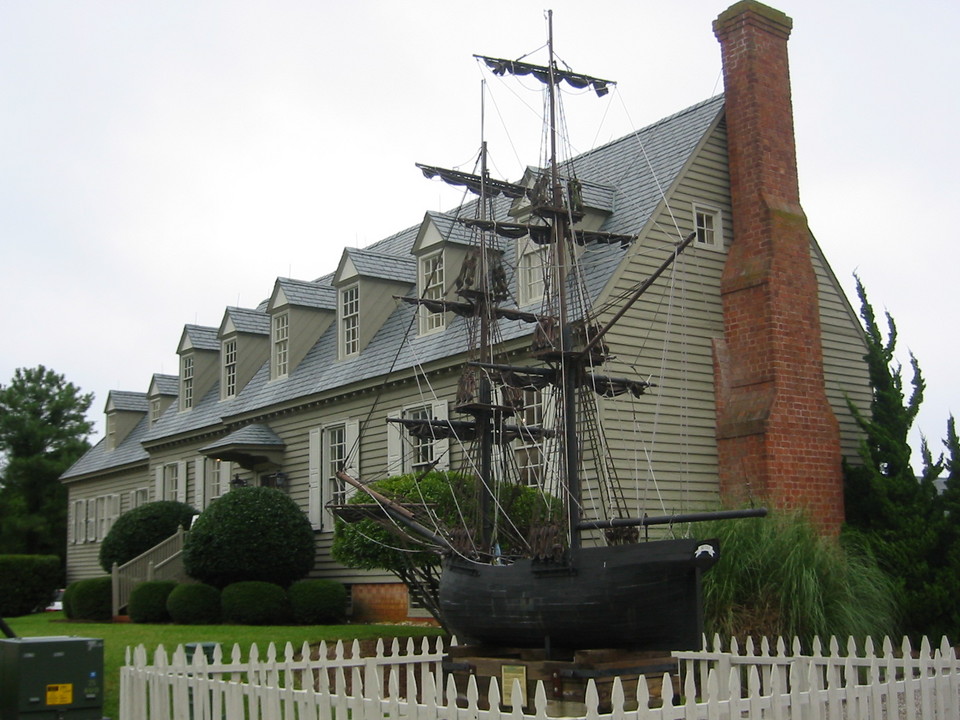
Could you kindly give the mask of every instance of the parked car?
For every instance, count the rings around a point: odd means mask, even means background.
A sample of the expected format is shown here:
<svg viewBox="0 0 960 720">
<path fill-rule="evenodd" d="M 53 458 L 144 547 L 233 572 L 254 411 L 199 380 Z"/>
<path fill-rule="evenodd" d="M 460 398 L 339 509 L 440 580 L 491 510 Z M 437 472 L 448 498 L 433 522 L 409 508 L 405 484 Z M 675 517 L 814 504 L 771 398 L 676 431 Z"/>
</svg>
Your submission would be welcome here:
<svg viewBox="0 0 960 720">
<path fill-rule="evenodd" d="M 63 602 L 64 589 L 58 589 L 49 605 L 44 608 L 47 612 L 63 611 Z"/>
</svg>

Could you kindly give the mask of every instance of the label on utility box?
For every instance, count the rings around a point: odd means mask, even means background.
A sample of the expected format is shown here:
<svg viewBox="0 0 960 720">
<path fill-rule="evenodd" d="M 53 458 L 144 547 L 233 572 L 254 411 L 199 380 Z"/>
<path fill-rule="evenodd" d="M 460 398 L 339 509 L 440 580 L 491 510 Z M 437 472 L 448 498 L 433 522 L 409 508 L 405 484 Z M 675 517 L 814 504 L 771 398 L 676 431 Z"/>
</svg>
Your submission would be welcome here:
<svg viewBox="0 0 960 720">
<path fill-rule="evenodd" d="M 46 687 L 46 705 L 68 705 L 73 703 L 73 684 L 48 684 Z"/>
</svg>

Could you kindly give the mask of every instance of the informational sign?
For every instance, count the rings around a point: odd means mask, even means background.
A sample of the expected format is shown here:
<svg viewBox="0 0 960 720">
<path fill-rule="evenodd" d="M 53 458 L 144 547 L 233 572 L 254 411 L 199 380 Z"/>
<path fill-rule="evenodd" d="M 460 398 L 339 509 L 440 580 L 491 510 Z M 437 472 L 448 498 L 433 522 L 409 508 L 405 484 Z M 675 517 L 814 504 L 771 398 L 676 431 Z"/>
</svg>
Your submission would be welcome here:
<svg viewBox="0 0 960 720">
<path fill-rule="evenodd" d="M 46 687 L 46 705 L 68 705 L 73 703 L 73 684 L 48 684 Z"/>
<path fill-rule="evenodd" d="M 505 708 L 512 708 L 514 704 L 513 694 L 515 687 L 515 681 L 519 681 L 519 698 L 517 698 L 517 704 L 521 707 L 527 706 L 527 669 L 525 665 L 501 665 L 501 685 L 503 704 Z"/>
</svg>

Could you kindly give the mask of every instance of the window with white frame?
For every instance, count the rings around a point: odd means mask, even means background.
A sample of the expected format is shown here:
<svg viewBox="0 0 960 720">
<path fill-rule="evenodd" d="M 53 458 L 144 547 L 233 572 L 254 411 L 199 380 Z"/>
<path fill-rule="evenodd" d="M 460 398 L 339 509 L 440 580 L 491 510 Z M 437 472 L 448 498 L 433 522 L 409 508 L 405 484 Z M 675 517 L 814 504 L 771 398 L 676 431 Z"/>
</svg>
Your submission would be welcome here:
<svg viewBox="0 0 960 720">
<path fill-rule="evenodd" d="M 273 316 L 272 323 L 272 356 L 273 378 L 286 377 L 289 370 L 289 314 L 285 312 Z"/>
<path fill-rule="evenodd" d="M 131 509 L 139 507 L 150 502 L 150 494 L 149 487 L 145 487 L 141 488 L 137 488 L 131 492 Z"/>
<path fill-rule="evenodd" d="M 224 398 L 231 398 L 236 395 L 237 387 L 237 344 L 236 339 L 228 339 L 223 342 L 221 355 L 222 359 L 222 380 L 221 384 Z"/>
<path fill-rule="evenodd" d="M 179 499 L 179 487 L 181 480 L 179 470 L 179 463 L 170 463 L 163 466 L 162 473 L 162 497 L 158 499 L 176 501 Z"/>
<path fill-rule="evenodd" d="M 722 230 L 721 213 L 720 209 L 699 205 L 694 205 L 694 227 L 696 234 L 696 244 L 706 247 L 722 248 Z"/>
<path fill-rule="evenodd" d="M 518 416 L 520 431 L 520 437 L 514 446 L 514 451 L 519 473 L 520 484 L 536 487 L 543 485 L 544 455 L 540 437 L 524 432 L 524 428 L 539 428 L 543 426 L 544 416 L 544 399 L 541 392 L 529 389 L 524 391 L 523 398 L 524 402 L 523 409 Z"/>
<path fill-rule="evenodd" d="M 194 387 L 194 359 L 192 355 L 183 355 L 181 358 L 181 371 L 180 375 L 181 383 L 181 409 L 186 410 L 193 408 L 194 399 L 193 395 Z"/>
<path fill-rule="evenodd" d="M 207 466 L 206 470 L 207 482 L 207 496 L 208 502 L 213 500 L 224 494 L 229 487 L 229 463 L 225 463 L 218 459 L 208 458 L 206 460 Z M 223 478 L 226 472 L 227 477 Z"/>
<path fill-rule="evenodd" d="M 354 478 L 359 476 L 359 421 L 350 417 L 310 429 L 308 452 L 308 484 L 307 515 L 315 530 L 333 530 L 333 518 L 327 506 L 331 504 L 345 504 L 352 493 L 352 487 L 343 483 L 336 475 L 341 469 Z"/>
<path fill-rule="evenodd" d="M 79 544 L 86 542 L 87 512 L 87 500 L 81 499 L 73 502 L 72 535 L 72 543 Z"/>
<path fill-rule="evenodd" d="M 327 484 L 330 489 L 330 500 L 335 505 L 340 505 L 346 502 L 346 490 L 345 483 L 337 477 L 337 472 L 343 469 L 348 453 L 346 427 L 343 423 L 325 427 L 323 433 L 323 456 L 324 468 Z"/>
<path fill-rule="evenodd" d="M 546 285 L 547 259 L 550 245 L 538 245 L 527 238 L 520 241 L 518 247 L 518 299 L 521 306 L 529 305 L 543 299 Z"/>
<path fill-rule="evenodd" d="M 411 435 L 409 449 L 404 458 L 404 472 L 417 472 L 428 468 L 433 462 L 435 458 L 434 438 L 427 433 L 421 433 L 416 435 Z M 426 405 L 408 409 L 404 413 L 404 419 L 421 420 L 429 420 L 433 418 L 431 406 Z"/>
<path fill-rule="evenodd" d="M 357 284 L 340 290 L 340 342 L 341 356 L 345 357 L 356 354 L 359 350 L 359 288 Z"/>
<path fill-rule="evenodd" d="M 153 425 L 158 421 L 161 415 L 161 398 L 155 398 L 150 401 L 150 424 Z"/>
<path fill-rule="evenodd" d="M 442 300 L 444 293 L 444 272 L 443 255 L 442 251 L 421 258 L 419 265 L 419 276 L 420 297 L 429 300 Z M 432 312 L 425 307 L 421 307 L 419 321 L 420 333 L 424 334 L 444 328 L 445 323 L 445 313 Z"/>
</svg>

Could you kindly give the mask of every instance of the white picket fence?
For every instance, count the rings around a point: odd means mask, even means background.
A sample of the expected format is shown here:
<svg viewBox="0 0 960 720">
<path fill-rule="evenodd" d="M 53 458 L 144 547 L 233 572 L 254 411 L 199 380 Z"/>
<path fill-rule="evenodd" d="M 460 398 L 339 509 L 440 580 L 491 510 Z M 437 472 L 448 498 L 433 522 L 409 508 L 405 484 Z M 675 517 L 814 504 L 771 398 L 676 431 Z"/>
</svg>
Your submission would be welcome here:
<svg viewBox="0 0 960 720">
<path fill-rule="evenodd" d="M 530 713 L 519 707 L 501 710 L 501 692 L 495 677 L 483 703 L 472 676 L 465 693 L 458 694 L 453 677 L 442 678 L 443 643 L 424 641 L 377 645 L 375 655 L 361 658 L 359 643 L 353 643 L 349 652 L 338 642 L 329 655 L 326 644 L 312 650 L 306 643 L 298 654 L 288 643 L 281 658 L 272 643 L 262 658 L 255 644 L 244 662 L 240 648 L 235 645 L 228 661 L 218 645 L 208 661 L 200 648 L 189 658 L 181 645 L 170 657 L 162 647 L 156 649 L 151 666 L 143 646 L 127 651 L 127 665 L 121 669 L 120 720 L 501 720 L 545 720 L 553 709 L 542 682 L 536 685 Z M 960 716 L 960 662 L 945 639 L 935 651 L 925 639 L 917 652 L 905 640 L 897 649 L 887 640 L 878 654 L 870 641 L 858 649 L 852 641 L 844 647 L 831 639 L 826 655 L 818 641 L 808 655 L 800 653 L 799 643 L 762 644 L 758 651 L 751 643 L 722 650 L 716 639 L 710 651 L 674 653 L 679 662 L 681 694 L 675 694 L 669 674 L 663 677 L 662 703 L 651 709 L 646 682 L 638 683 L 635 697 L 627 698 L 618 677 L 614 680 L 609 712 L 600 713 L 598 693 L 592 679 L 587 687 L 584 717 L 588 720 L 722 720 L 740 719 L 867 720 L 957 720 Z"/>
</svg>

